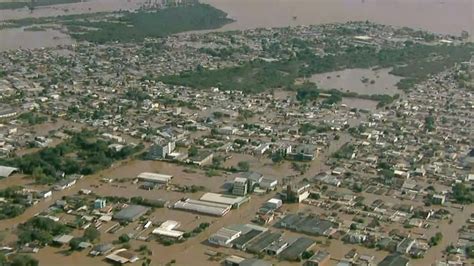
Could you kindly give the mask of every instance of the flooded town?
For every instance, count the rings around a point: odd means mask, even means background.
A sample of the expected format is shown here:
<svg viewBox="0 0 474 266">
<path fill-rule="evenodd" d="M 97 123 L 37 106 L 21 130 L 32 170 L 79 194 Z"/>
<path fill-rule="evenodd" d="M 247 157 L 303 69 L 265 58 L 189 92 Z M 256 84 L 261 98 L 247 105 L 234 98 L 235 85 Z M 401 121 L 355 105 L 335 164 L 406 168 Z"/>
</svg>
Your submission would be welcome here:
<svg viewBox="0 0 474 266">
<path fill-rule="evenodd" d="M 435 15 L 440 5 L 457 12 L 459 19 L 443 29 L 425 28 L 423 18 L 411 26 L 379 19 L 371 10 L 350 15 L 332 10 L 342 4 L 374 7 L 374 1 L 334 1 L 327 10 L 345 19 L 309 20 L 308 13 L 323 14 L 324 10 L 309 7 L 311 1 L 276 1 L 267 15 L 256 7 L 274 1 L 180 0 L 111 1 L 107 0 L 38 0 L 30 2 L 0 0 L 0 265 L 143 265 L 272 265 L 339 266 L 474 265 L 474 47 L 469 26 L 469 1 L 398 1 L 378 3 L 379 8 L 423 6 Z M 280 22 L 264 17 L 284 12 Z M 255 22 L 258 12 L 262 23 Z"/>
</svg>

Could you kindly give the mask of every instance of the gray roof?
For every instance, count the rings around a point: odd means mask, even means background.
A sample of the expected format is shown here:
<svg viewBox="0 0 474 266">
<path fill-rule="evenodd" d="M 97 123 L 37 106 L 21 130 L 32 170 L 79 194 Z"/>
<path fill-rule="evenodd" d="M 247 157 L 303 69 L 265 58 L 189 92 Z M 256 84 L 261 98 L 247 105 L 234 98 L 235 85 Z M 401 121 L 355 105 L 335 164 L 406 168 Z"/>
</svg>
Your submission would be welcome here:
<svg viewBox="0 0 474 266">
<path fill-rule="evenodd" d="M 320 250 L 318 251 L 308 260 L 313 261 L 322 262 L 324 260 L 331 255 L 329 253 L 325 251 Z"/>
<path fill-rule="evenodd" d="M 314 245 L 315 241 L 309 238 L 304 237 L 300 237 L 295 241 L 287 248 L 280 254 L 280 257 L 287 260 L 291 260 L 294 261 L 300 258 L 301 254 L 312 246 Z"/>
<path fill-rule="evenodd" d="M 104 244 L 99 244 L 95 246 L 94 246 L 93 250 L 101 253 L 105 253 L 110 251 L 115 247 L 112 244 L 108 243 L 102 243 Z"/>
<path fill-rule="evenodd" d="M 238 264 L 240 265 L 238 266 L 272 266 L 272 263 L 271 263 L 267 261 L 262 260 L 253 258 L 248 258 L 250 259 L 246 259 Z"/>
<path fill-rule="evenodd" d="M 130 205 L 125 208 L 121 210 L 113 216 L 114 219 L 119 220 L 129 221 L 133 221 L 137 219 L 144 214 L 149 210 L 149 209 L 150 208 L 139 205 Z"/>
<path fill-rule="evenodd" d="M 269 246 L 274 242 L 280 239 L 281 239 L 282 234 L 280 233 L 272 233 L 268 231 L 267 231 L 263 233 L 263 234 L 256 238 L 252 240 L 247 249 L 249 252 L 258 253 L 262 252 L 263 250 Z"/>
<path fill-rule="evenodd" d="M 260 182 L 263 177 L 263 175 L 259 173 L 255 172 L 247 172 L 240 174 L 240 177 L 246 178 L 254 182 Z"/>
<path fill-rule="evenodd" d="M 252 230 L 246 233 L 243 233 L 237 238 L 233 241 L 232 240 L 232 244 L 238 246 L 236 247 L 242 246 L 246 244 L 256 237 L 263 232 L 261 231 L 253 229 Z"/>
<path fill-rule="evenodd" d="M 13 172 L 20 170 L 17 168 L 5 166 L 0 166 L 0 177 L 6 177 L 10 176 Z"/>
<path fill-rule="evenodd" d="M 303 232 L 307 234 L 316 235 L 324 235 L 326 231 L 333 227 L 333 223 L 327 220 L 322 219 L 319 217 L 310 215 L 288 214 L 283 218 L 275 224 L 275 226 L 292 230 L 299 232 Z"/>
<path fill-rule="evenodd" d="M 387 256 L 377 265 L 380 266 L 404 266 L 408 265 L 409 260 L 406 258 L 398 254 L 392 254 Z"/>
</svg>

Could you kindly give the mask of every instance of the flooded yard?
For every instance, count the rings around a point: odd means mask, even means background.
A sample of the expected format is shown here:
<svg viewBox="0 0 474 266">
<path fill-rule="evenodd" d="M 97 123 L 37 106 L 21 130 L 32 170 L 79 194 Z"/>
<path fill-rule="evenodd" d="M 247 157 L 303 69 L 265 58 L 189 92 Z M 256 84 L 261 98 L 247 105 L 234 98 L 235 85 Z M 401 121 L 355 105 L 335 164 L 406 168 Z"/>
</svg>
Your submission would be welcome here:
<svg viewBox="0 0 474 266">
<path fill-rule="evenodd" d="M 401 80 L 401 77 L 389 74 L 390 69 L 380 69 L 376 70 L 368 69 L 347 69 L 345 70 L 332 72 L 313 75 L 310 79 L 310 81 L 315 82 L 320 88 L 327 89 L 336 89 L 345 92 L 352 92 L 369 95 L 374 94 L 381 94 L 394 95 L 401 92 L 396 87 L 397 82 Z"/>
</svg>

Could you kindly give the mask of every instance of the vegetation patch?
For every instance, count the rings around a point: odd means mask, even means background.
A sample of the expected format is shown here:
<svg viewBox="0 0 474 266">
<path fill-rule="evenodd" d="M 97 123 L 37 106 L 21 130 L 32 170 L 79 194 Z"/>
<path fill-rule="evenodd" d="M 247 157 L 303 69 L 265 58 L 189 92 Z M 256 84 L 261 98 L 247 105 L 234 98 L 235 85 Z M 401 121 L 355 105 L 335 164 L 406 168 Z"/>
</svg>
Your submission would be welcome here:
<svg viewBox="0 0 474 266">
<path fill-rule="evenodd" d="M 310 47 L 297 53 L 295 57 L 285 60 L 269 62 L 258 59 L 235 67 L 213 70 L 206 70 L 199 67 L 193 71 L 186 71 L 177 75 L 161 76 L 156 79 L 169 84 L 181 85 L 198 88 L 221 87 L 225 89 L 238 90 L 250 93 L 257 93 L 274 88 L 292 88 L 296 78 L 308 77 L 314 74 L 336 71 L 351 68 L 370 68 L 377 67 L 384 68 L 389 67 L 393 68 L 391 74 L 405 77 L 397 85 L 398 89 L 407 90 L 412 89 L 414 85 L 426 79 L 431 75 L 436 74 L 452 66 L 457 62 L 469 60 L 474 49 L 473 44 L 468 44 L 456 46 L 452 45 L 426 45 L 409 43 L 402 48 L 383 48 L 379 50 L 368 46 L 352 47 L 342 51 L 338 54 L 333 54 L 322 56 L 316 55 L 311 51 Z M 298 96 L 313 98 L 319 96 L 315 93 L 309 93 L 305 91 Z M 379 98 L 389 99 L 385 96 L 375 96 Z"/>
<path fill-rule="evenodd" d="M 141 150 L 143 146 L 130 147 L 132 146 L 124 146 L 121 150 L 117 151 L 109 147 L 112 142 L 98 138 L 96 131 L 84 131 L 72 134 L 71 138 L 64 142 L 54 147 L 45 148 L 37 152 L 19 157 L 1 160 L 2 165 L 8 165 L 17 167 L 27 174 L 34 176 L 39 183 L 52 183 L 64 178 L 64 175 L 75 174 L 81 174 L 85 175 L 94 173 L 100 170 L 108 168 L 115 161 L 124 159 L 133 154 Z"/>
</svg>

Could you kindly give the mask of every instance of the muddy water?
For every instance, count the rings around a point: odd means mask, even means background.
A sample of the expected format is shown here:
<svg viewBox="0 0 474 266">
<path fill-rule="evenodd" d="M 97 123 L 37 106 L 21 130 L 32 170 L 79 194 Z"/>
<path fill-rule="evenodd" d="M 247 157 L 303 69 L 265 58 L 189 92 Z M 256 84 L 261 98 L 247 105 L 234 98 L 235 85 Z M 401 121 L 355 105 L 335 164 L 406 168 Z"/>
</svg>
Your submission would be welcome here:
<svg viewBox="0 0 474 266">
<path fill-rule="evenodd" d="M 414 28 L 420 28 L 439 33 L 460 34 L 464 29 L 474 34 L 474 2 L 470 0 L 352 0 L 202 0 L 226 12 L 237 21 L 222 28 L 226 30 L 246 29 L 258 27 L 277 27 L 353 21 L 368 20 L 379 23 L 400 26 L 406 26 Z"/>
<path fill-rule="evenodd" d="M 26 8 L 22 9 L 8 10 L 0 10 L 0 20 L 8 20 L 28 18 L 32 18 L 67 15 L 100 12 L 116 11 L 121 10 L 133 10 L 139 8 L 146 0 L 90 0 L 81 2 L 69 4 L 63 4 L 59 5 L 38 7 L 32 12 Z"/>
<path fill-rule="evenodd" d="M 320 87 L 326 89 L 337 89 L 344 92 L 355 92 L 359 94 L 364 94 L 368 95 L 375 94 L 382 94 L 393 95 L 401 92 L 396 87 L 396 83 L 402 78 L 389 74 L 390 69 L 381 69 L 377 70 L 365 69 L 347 69 L 345 70 L 313 75 L 310 79 L 311 81 L 316 83 Z"/>
<path fill-rule="evenodd" d="M 0 30 L 0 51 L 15 49 L 32 49 L 55 46 L 58 45 L 65 45 L 72 44 L 73 40 L 68 35 L 61 32 L 57 30 L 49 29 L 44 30 L 46 31 L 29 31 L 22 28 L 14 28 L 12 29 L 6 29 Z"/>
<path fill-rule="evenodd" d="M 371 100 L 362 99 L 354 98 L 348 98 L 344 97 L 342 101 L 342 104 L 344 104 L 349 108 L 353 108 L 362 109 L 364 110 L 373 111 L 377 110 L 377 106 L 378 102 Z"/>
</svg>

